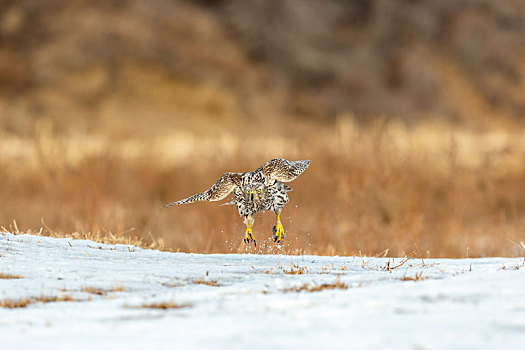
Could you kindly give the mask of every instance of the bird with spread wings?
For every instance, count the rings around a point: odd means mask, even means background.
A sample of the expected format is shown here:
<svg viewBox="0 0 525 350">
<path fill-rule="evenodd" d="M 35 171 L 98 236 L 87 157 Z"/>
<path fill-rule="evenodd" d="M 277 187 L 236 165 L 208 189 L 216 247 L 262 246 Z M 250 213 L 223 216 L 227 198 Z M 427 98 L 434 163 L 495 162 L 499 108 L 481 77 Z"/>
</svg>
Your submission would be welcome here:
<svg viewBox="0 0 525 350">
<path fill-rule="evenodd" d="M 258 212 L 262 212 L 270 210 L 274 211 L 276 215 L 276 224 L 273 228 L 274 241 L 278 243 L 285 237 L 284 228 L 280 219 L 281 210 L 289 200 L 287 192 L 291 191 L 290 187 L 284 184 L 297 178 L 310 164 L 310 160 L 289 161 L 284 159 L 277 158 L 269 161 L 252 172 L 240 173 L 226 172 L 209 190 L 166 205 L 168 207 L 200 201 L 218 201 L 223 199 L 233 192 L 234 196 L 233 201 L 225 204 L 236 204 L 240 216 L 244 218 L 246 229 L 244 243 L 256 243 L 252 228 L 254 221 L 253 215 Z"/>
</svg>

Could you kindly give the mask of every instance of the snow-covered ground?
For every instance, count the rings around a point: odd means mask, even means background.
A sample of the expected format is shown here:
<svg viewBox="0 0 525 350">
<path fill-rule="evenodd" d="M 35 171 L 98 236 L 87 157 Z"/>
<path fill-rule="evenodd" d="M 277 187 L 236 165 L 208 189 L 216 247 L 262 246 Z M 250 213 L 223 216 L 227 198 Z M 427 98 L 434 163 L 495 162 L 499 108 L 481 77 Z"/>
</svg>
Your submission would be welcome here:
<svg viewBox="0 0 525 350">
<path fill-rule="evenodd" d="M 22 278 L 0 279 L 0 303 L 27 300 L 33 302 L 22 308 L 0 308 L 0 349 L 275 349 L 336 349 L 367 348 L 438 349 L 523 348 L 525 341 L 525 267 L 521 268 L 524 259 L 493 258 L 477 259 L 413 259 L 388 272 L 387 263 L 394 267 L 404 261 L 377 258 L 265 255 L 206 255 L 162 252 L 121 245 L 107 245 L 89 241 L 0 233 L 0 273 Z M 335 283 L 349 288 L 317 291 L 295 291 Z M 140 308 L 155 303 L 173 303 L 187 307 L 167 309 Z M 79 301 L 38 302 L 38 298 L 58 296 L 63 299 L 72 298 Z M 286 274 L 292 270 L 306 272 L 301 274 Z M 218 286 L 199 283 L 215 281 Z"/>
</svg>

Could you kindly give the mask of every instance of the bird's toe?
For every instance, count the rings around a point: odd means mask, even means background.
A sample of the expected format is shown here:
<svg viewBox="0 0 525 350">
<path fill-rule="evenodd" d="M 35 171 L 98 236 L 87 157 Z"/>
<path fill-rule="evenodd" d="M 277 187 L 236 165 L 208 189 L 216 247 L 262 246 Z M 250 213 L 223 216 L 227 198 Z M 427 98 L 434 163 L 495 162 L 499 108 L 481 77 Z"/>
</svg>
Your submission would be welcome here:
<svg viewBox="0 0 525 350">
<path fill-rule="evenodd" d="M 256 247 L 256 242 L 254 236 L 253 237 L 253 232 L 251 228 L 247 228 L 245 236 L 243 242 L 244 240 L 244 243 L 248 244 L 252 242 L 253 242 Z"/>
<path fill-rule="evenodd" d="M 272 228 L 273 235 L 274 237 L 274 241 L 275 243 L 279 243 L 285 238 L 284 229 L 281 223 L 279 221 L 276 226 L 275 224 Z"/>
</svg>

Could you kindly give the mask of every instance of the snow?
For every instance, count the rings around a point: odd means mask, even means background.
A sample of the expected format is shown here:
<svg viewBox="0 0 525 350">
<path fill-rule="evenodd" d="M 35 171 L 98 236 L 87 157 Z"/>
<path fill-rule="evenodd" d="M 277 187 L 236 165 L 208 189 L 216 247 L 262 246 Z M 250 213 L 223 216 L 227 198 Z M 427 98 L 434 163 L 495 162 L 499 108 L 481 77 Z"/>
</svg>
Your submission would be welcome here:
<svg viewBox="0 0 525 350">
<path fill-rule="evenodd" d="M 108 245 L 89 241 L 0 233 L 0 274 L 21 275 L 21 279 L 0 279 L 0 300 L 34 299 L 43 296 L 69 295 L 79 301 L 41 303 L 35 302 L 23 308 L 0 308 L 0 349 L 178 349 L 282 349 L 357 348 L 442 349 L 521 348 L 525 340 L 525 279 L 523 259 L 503 258 L 461 259 L 412 259 L 392 271 L 384 270 L 388 261 L 391 267 L 401 263 L 401 259 L 347 257 L 222 254 L 207 255 L 163 252 L 122 245 Z M 337 282 L 345 283 L 349 288 L 314 292 L 285 290 L 307 284 L 317 286 Z M 146 309 L 137 306 L 160 302 L 176 302 L 190 307 L 174 309 Z M 97 295 L 82 291 L 87 287 L 110 289 L 117 286 L 124 290 Z M 307 273 L 296 275 L 285 274 L 293 265 L 307 268 Z M 195 280 L 216 281 L 220 286 L 196 284 Z M 416 281 L 402 281 L 402 277 L 414 277 L 420 274 L 423 279 Z"/>
</svg>

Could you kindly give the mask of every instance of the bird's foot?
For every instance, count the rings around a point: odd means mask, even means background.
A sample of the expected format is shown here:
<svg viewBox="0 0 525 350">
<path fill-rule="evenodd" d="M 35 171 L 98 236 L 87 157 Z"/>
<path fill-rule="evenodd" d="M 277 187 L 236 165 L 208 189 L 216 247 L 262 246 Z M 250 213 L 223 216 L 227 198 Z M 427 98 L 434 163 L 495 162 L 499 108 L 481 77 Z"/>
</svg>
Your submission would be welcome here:
<svg viewBox="0 0 525 350">
<path fill-rule="evenodd" d="M 255 239 L 253 235 L 253 231 L 251 227 L 247 227 L 244 239 L 244 243 L 248 244 L 252 242 L 253 242 L 255 247 L 256 247 L 256 243 Z"/>
<path fill-rule="evenodd" d="M 280 221 L 277 221 L 276 225 L 272 228 L 273 233 L 274 237 L 274 242 L 279 243 L 285 238 L 284 228 Z"/>
</svg>

